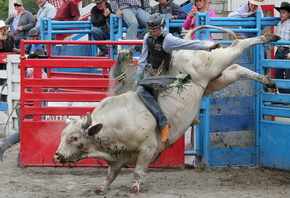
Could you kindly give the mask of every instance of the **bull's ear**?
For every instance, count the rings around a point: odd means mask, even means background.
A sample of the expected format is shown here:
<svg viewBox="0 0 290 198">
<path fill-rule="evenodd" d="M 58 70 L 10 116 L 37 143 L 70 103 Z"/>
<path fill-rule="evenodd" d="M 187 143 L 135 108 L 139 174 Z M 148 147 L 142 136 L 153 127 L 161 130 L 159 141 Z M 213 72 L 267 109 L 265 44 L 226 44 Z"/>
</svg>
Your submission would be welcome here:
<svg viewBox="0 0 290 198">
<path fill-rule="evenodd" d="M 91 127 L 88 131 L 88 135 L 91 136 L 95 135 L 95 134 L 99 133 L 100 129 L 101 130 L 103 126 L 104 125 L 100 123 L 100 124 L 95 125 Z"/>
</svg>

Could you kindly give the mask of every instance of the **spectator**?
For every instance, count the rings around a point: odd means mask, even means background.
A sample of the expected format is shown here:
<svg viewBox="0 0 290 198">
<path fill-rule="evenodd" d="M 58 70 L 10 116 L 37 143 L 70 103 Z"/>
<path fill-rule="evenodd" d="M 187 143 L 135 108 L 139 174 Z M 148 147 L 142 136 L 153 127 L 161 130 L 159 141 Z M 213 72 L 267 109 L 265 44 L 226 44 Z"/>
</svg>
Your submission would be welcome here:
<svg viewBox="0 0 290 198">
<path fill-rule="evenodd" d="M 14 3 L 15 12 L 14 12 L 6 19 L 5 23 L 8 25 L 10 25 L 10 33 L 8 33 L 14 37 L 14 42 L 15 48 L 19 49 L 20 47 L 20 40 L 22 39 L 26 39 L 28 35 L 28 31 L 35 26 L 36 23 L 30 11 L 24 10 L 23 4 L 21 0 L 15 0 Z"/>
<path fill-rule="evenodd" d="M 26 54 L 33 54 L 36 49 L 40 49 L 44 51 L 44 48 L 45 46 L 41 44 L 28 44 L 27 46 L 26 44 L 25 53 Z M 29 33 L 29 40 L 40 40 L 40 35 L 37 29 L 34 28 L 30 30 Z"/>
<path fill-rule="evenodd" d="M 80 11 L 79 11 L 77 3 L 73 0 L 64 0 L 64 3 L 57 12 L 53 20 L 62 21 L 77 21 L 80 17 Z"/>
<path fill-rule="evenodd" d="M 210 13 L 210 17 L 215 17 L 215 12 L 208 8 L 207 7 L 207 0 L 194 0 L 194 5 L 196 6 L 193 6 L 191 11 L 189 13 L 185 21 L 183 26 L 185 30 L 187 30 L 192 29 L 196 27 L 196 18 L 195 16 L 197 12 L 203 13 L 208 12 Z M 196 35 L 194 33 L 192 36 L 192 40 L 196 39 Z M 212 39 L 212 36 L 210 36 L 210 39 Z"/>
<path fill-rule="evenodd" d="M 39 7 L 39 9 L 36 16 L 35 17 L 37 21 L 36 25 L 36 29 L 40 32 L 40 24 L 41 18 L 54 18 L 54 17 L 56 14 L 56 10 L 54 6 L 47 2 L 47 0 L 36 0 L 37 3 Z"/>
<path fill-rule="evenodd" d="M 128 25 L 128 31 L 127 29 L 126 39 L 129 40 L 135 40 L 137 39 L 137 35 L 138 27 L 141 25 L 146 28 L 146 24 L 150 15 L 151 9 L 149 2 L 149 0 L 111 0 L 110 2 L 113 11 L 116 15 L 119 18 L 123 17 L 124 22 Z M 135 46 L 131 46 L 132 50 Z"/>
<path fill-rule="evenodd" d="M 4 138 L 0 144 L 0 161 L 3 161 L 3 155 L 6 150 L 10 148 L 14 145 L 20 142 L 20 132 L 21 131 L 18 131 Z M 34 53 L 29 55 L 27 58 L 47 58 L 47 56 L 45 56 L 43 51 L 41 49 L 37 49 Z M 33 76 L 33 68 L 27 68 L 25 72 L 25 77 L 28 78 L 32 78 Z M 16 112 L 18 120 L 18 129 L 20 130 L 20 106 L 18 104 L 16 107 Z M 46 88 L 41 91 L 48 92 L 52 92 L 56 90 L 55 88 Z M 47 75 L 43 70 L 42 74 L 42 78 L 47 78 Z M 33 117 L 31 116 L 27 116 L 26 119 L 30 119 Z M 19 154 L 18 156 L 17 162 L 19 166 Z M 32 91 L 31 88 L 26 91 Z"/>
<path fill-rule="evenodd" d="M 280 17 L 281 21 L 278 23 L 274 34 L 275 34 L 281 37 L 281 41 L 290 41 L 290 33 L 289 35 L 290 29 L 290 4 L 287 2 L 282 2 L 280 7 L 275 7 L 276 10 L 280 13 Z M 290 58 L 290 52 L 289 45 L 281 45 L 279 46 L 278 46 L 276 51 L 275 54 L 275 59 L 285 59 Z M 290 79 L 290 69 L 275 69 L 274 75 L 275 79 Z M 281 93 L 285 93 L 289 94 L 290 93 L 290 89 L 279 89 L 280 94 Z"/>
<path fill-rule="evenodd" d="M 186 19 L 187 15 L 187 13 L 185 13 L 181 7 L 170 0 L 155 0 L 159 2 L 159 4 L 158 4 L 152 8 L 152 14 L 154 13 L 169 14 L 169 20 L 176 19 Z M 173 35 L 179 38 L 182 30 L 182 28 L 169 28 L 169 32 Z"/>
<path fill-rule="evenodd" d="M 261 17 L 264 17 L 263 11 L 261 7 L 262 3 L 263 5 L 264 0 L 248 0 L 248 3 L 243 5 L 240 7 L 235 11 L 228 14 L 228 17 L 239 17 L 241 18 L 254 17 L 256 12 L 260 12 L 261 13 Z M 257 36 L 252 33 L 241 33 L 241 36 L 244 38 L 250 38 L 254 36 Z M 242 28 L 241 26 L 240 28 Z M 263 27 L 262 28 L 263 30 Z"/>
<path fill-rule="evenodd" d="M 48 0 L 49 3 L 53 5 L 56 9 L 58 11 L 64 3 L 66 1 L 64 0 Z"/>
<path fill-rule="evenodd" d="M 37 44 L 27 44 L 25 48 L 25 54 L 31 54 L 37 49 L 45 50 L 44 49 L 44 45 L 40 44 L 39 45 Z M 37 29 L 34 28 L 30 30 L 28 34 L 28 39 L 31 40 L 38 40 L 40 39 L 40 35 Z M 14 48 L 13 51 L 16 53 L 20 54 L 21 50 L 19 49 Z"/>
<path fill-rule="evenodd" d="M 8 33 L 8 27 L 3 20 L 0 20 L 0 52 L 13 52 L 14 42 L 14 38 L 10 35 Z"/>
<path fill-rule="evenodd" d="M 91 10 L 91 22 L 94 27 L 91 29 L 91 33 L 94 39 L 97 40 L 106 40 L 110 39 L 110 34 L 109 36 L 110 30 L 110 15 L 112 11 L 111 7 L 107 0 L 96 0 L 92 2 L 97 4 Z M 108 54 L 108 47 L 105 45 L 100 45 L 98 46 L 99 50 L 98 57 L 102 57 Z"/>
</svg>

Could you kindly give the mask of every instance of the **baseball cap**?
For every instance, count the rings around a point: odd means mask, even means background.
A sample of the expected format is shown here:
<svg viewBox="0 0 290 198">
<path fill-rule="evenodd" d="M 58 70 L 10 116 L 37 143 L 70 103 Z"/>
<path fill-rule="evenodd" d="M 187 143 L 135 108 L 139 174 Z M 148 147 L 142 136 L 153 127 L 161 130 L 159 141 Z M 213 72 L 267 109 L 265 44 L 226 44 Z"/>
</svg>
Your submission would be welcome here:
<svg viewBox="0 0 290 198">
<path fill-rule="evenodd" d="M 38 30 L 34 28 L 29 30 L 28 36 L 38 36 L 39 34 Z"/>
</svg>

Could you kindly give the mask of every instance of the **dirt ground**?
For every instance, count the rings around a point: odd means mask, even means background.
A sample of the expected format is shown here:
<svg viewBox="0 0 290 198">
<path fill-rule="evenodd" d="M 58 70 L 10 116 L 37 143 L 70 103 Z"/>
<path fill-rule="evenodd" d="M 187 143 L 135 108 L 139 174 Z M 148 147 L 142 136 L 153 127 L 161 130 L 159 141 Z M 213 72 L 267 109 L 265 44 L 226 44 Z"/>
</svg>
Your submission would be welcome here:
<svg viewBox="0 0 290 198">
<path fill-rule="evenodd" d="M 290 172 L 277 170 L 248 168 L 217 168 L 213 169 L 199 168 L 195 169 L 191 168 L 179 169 L 148 169 L 148 171 L 141 182 L 140 192 L 137 198 L 231 198 L 255 198 L 260 197 L 264 198 L 290 197 Z M 126 194 L 132 184 L 133 172 L 133 168 L 124 168 L 105 195 L 98 195 L 91 193 L 91 190 L 101 185 L 105 177 L 107 170 L 106 168 L 99 168 L 37 167 L 31 167 L 21 168 L 17 167 L 16 160 L 19 146 L 15 146 L 7 151 L 4 156 L 4 162 L 0 162 L 0 198 L 80 198 L 84 197 L 107 198 L 133 197 Z"/>
</svg>

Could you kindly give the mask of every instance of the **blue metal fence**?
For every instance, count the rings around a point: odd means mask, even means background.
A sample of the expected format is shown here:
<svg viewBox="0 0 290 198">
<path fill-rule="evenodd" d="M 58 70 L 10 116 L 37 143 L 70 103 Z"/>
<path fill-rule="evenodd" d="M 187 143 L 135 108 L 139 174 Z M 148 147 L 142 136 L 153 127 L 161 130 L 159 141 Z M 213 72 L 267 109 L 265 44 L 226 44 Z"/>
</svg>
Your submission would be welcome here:
<svg viewBox="0 0 290 198">
<path fill-rule="evenodd" d="M 224 166 L 265 166 L 286 169 L 290 169 L 290 155 L 288 151 L 290 146 L 287 142 L 289 136 L 290 123 L 289 125 L 290 111 L 289 107 L 290 99 L 289 94 L 279 94 L 266 91 L 261 84 L 254 83 L 253 87 L 254 91 L 252 96 L 240 97 L 230 98 L 232 97 L 216 98 L 213 96 L 204 100 L 202 106 L 207 108 L 203 111 L 210 110 L 210 119 L 206 119 L 203 115 L 200 116 L 202 125 L 206 125 L 197 128 L 197 134 L 208 134 L 200 141 L 198 151 L 202 148 L 207 148 L 208 150 L 202 153 L 203 160 L 209 167 Z M 261 18 L 258 12 L 257 17 L 243 18 L 226 18 L 220 17 L 210 18 L 208 13 L 204 14 L 197 14 L 197 23 L 200 25 L 209 25 L 227 27 L 242 26 L 244 29 L 230 29 L 237 33 L 254 33 L 258 36 L 261 35 L 262 26 L 276 26 L 280 19 L 276 17 L 267 17 Z M 285 60 L 269 59 L 265 59 L 265 51 L 263 45 L 259 45 L 252 48 L 253 52 L 247 64 L 252 65 L 254 70 L 259 73 L 263 74 L 266 68 L 274 69 L 277 68 L 289 68 L 289 61 Z M 207 29 L 198 32 L 199 38 L 209 38 L 209 33 L 217 33 L 222 31 Z M 290 88 L 290 80 L 275 79 L 278 88 Z M 241 146 L 235 144 L 229 145 L 223 143 L 231 137 L 240 138 L 238 142 Z M 228 112 L 223 115 L 215 114 L 214 109 L 220 109 L 223 111 L 226 109 L 233 112 Z M 289 41 L 280 41 L 275 43 L 269 43 L 275 45 L 290 45 Z M 224 44 L 230 43 L 230 41 L 218 41 Z M 253 127 L 253 134 L 249 133 L 252 125 Z M 223 105 L 225 101 L 229 102 L 227 106 Z M 282 103 L 285 105 L 276 105 L 276 103 Z M 243 113 L 244 109 L 250 110 Z M 217 134 L 218 139 L 213 137 Z M 282 123 L 279 118 L 284 120 Z M 234 133 L 242 135 L 233 135 Z"/>
</svg>

